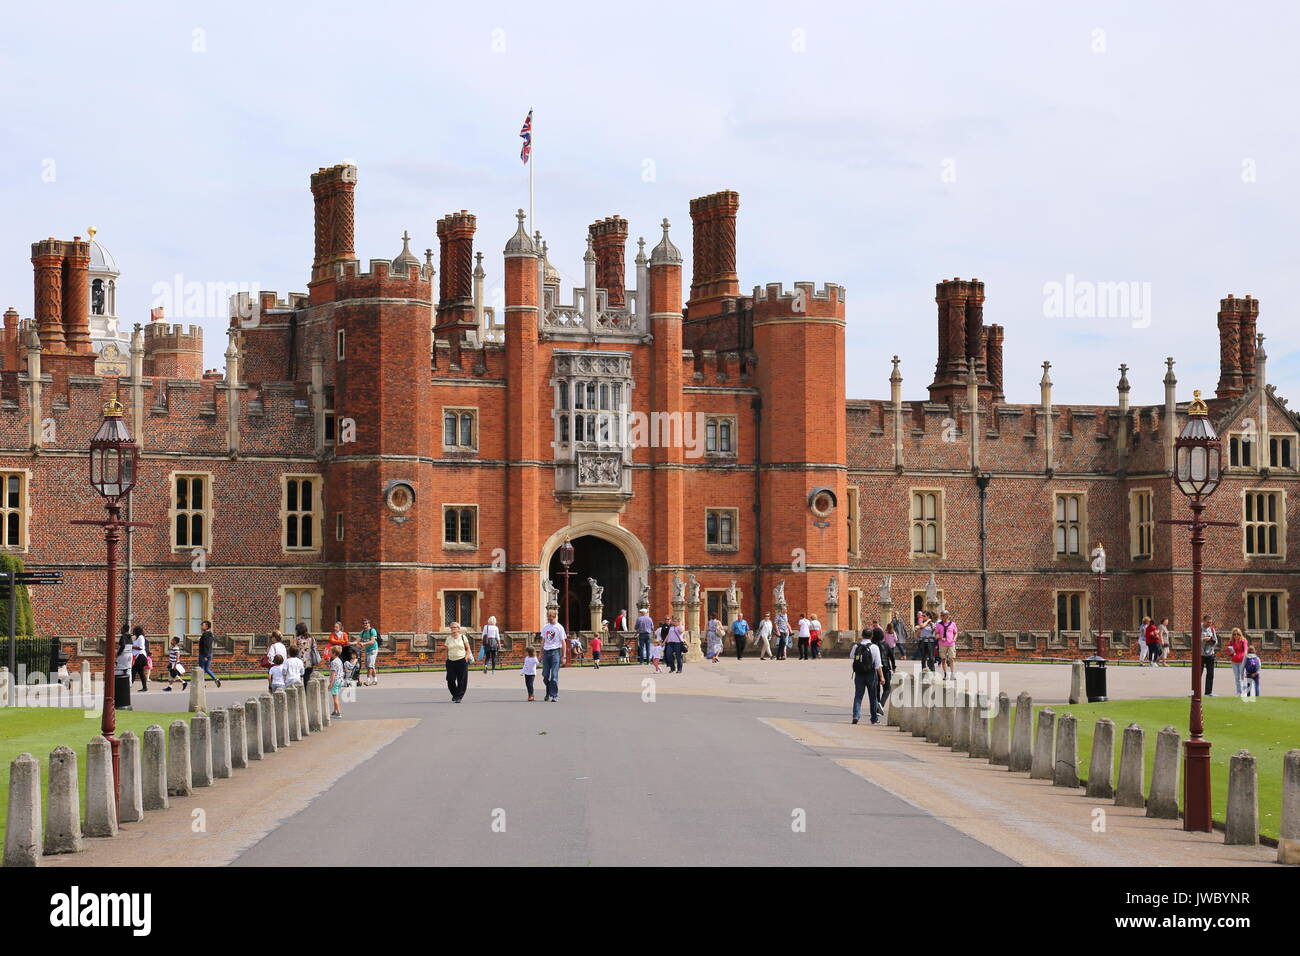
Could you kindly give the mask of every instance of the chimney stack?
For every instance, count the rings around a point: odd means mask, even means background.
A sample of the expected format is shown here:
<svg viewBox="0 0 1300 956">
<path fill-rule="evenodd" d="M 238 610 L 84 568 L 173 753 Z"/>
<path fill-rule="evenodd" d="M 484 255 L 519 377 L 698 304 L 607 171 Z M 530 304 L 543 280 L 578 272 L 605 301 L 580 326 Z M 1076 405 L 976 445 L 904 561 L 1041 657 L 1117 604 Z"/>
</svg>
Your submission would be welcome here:
<svg viewBox="0 0 1300 956">
<path fill-rule="evenodd" d="M 311 176 L 311 188 L 314 199 L 315 215 L 315 251 L 311 281 L 317 281 L 329 277 L 333 263 L 355 259 L 354 238 L 355 219 L 354 204 L 354 192 L 357 179 L 357 167 L 350 164 L 342 164 L 327 168 L 321 168 Z"/>
<path fill-rule="evenodd" d="M 1241 300 L 1230 294 L 1221 301 L 1218 316 L 1218 326 L 1220 342 L 1220 377 L 1215 395 L 1220 398 L 1238 397 L 1255 385 L 1255 367 L 1256 327 L 1259 301 L 1247 296 Z"/>
<path fill-rule="evenodd" d="M 51 237 L 33 244 L 31 260 L 34 268 L 34 313 L 42 348 L 50 352 L 65 352 L 63 322 L 63 243 Z"/>
<path fill-rule="evenodd" d="M 690 206 L 693 228 L 693 269 L 690 301 L 740 295 L 736 256 L 736 224 L 739 205 L 738 192 L 726 190 L 692 200 Z"/>
<path fill-rule="evenodd" d="M 625 244 L 629 234 L 627 221 L 616 214 L 592 224 L 588 229 L 596 257 L 596 286 L 607 290 L 607 302 L 610 307 L 621 308 L 626 305 L 625 282 Z"/>
<path fill-rule="evenodd" d="M 90 243 L 77 236 L 70 242 L 65 242 L 62 276 L 62 319 L 64 335 L 67 351 L 79 354 L 92 354 L 94 350 L 91 342 L 89 320 L 90 305 L 89 298 L 89 283 Z"/>
<path fill-rule="evenodd" d="M 464 210 L 446 215 L 437 221 L 436 227 L 440 248 L 440 272 L 439 299 L 436 323 L 437 327 L 452 326 L 475 327 L 473 300 L 474 267 L 473 240 L 476 229 L 476 217 Z"/>
</svg>

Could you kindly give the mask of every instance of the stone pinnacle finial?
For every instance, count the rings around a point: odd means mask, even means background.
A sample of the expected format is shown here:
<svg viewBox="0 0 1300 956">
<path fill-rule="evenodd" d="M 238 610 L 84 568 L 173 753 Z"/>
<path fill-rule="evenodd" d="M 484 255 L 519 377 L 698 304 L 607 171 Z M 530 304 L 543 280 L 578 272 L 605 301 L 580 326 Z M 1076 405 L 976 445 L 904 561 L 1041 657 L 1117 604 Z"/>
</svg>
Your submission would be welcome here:
<svg viewBox="0 0 1300 956">
<path fill-rule="evenodd" d="M 900 358 L 898 355 L 894 355 L 891 360 L 892 364 L 892 369 L 890 379 L 890 383 L 900 383 L 902 379 L 900 371 Z"/>
<path fill-rule="evenodd" d="M 1175 362 L 1174 358 L 1171 356 L 1166 359 L 1167 372 L 1163 382 L 1166 386 L 1175 386 L 1177 381 L 1173 369 Z"/>
<path fill-rule="evenodd" d="M 584 255 L 584 262 L 595 262 L 596 260 L 592 238 L 588 234 L 586 251 Z"/>
<path fill-rule="evenodd" d="M 503 254 L 507 256 L 535 255 L 537 250 L 533 240 L 529 237 L 525 227 L 526 214 L 521 207 L 517 212 L 517 227 L 516 232 L 507 243 Z"/>
<path fill-rule="evenodd" d="M 1128 364 L 1121 364 L 1119 367 L 1120 375 L 1120 379 L 1117 387 L 1119 392 L 1128 392 L 1131 388 L 1129 381 L 1127 378 Z"/>
<path fill-rule="evenodd" d="M 635 264 L 641 264 L 647 261 L 645 253 L 645 241 L 644 237 L 638 237 L 638 252 L 634 260 Z"/>
<path fill-rule="evenodd" d="M 668 219 L 664 218 L 661 223 L 663 234 L 661 241 L 654 249 L 651 254 L 650 265 L 662 265 L 673 264 L 680 265 L 683 260 L 680 250 L 673 244 L 669 236 L 670 223 Z"/>
<path fill-rule="evenodd" d="M 1051 365 L 1050 361 L 1045 361 L 1042 363 L 1043 373 L 1040 383 L 1041 386 L 1046 386 L 1050 387 L 1052 383 L 1050 379 L 1049 372 Z"/>
<path fill-rule="evenodd" d="M 475 259 L 476 263 L 474 273 L 473 273 L 476 278 L 481 278 L 485 277 L 485 272 L 483 268 L 483 253 L 479 252 L 475 254 Z"/>
</svg>

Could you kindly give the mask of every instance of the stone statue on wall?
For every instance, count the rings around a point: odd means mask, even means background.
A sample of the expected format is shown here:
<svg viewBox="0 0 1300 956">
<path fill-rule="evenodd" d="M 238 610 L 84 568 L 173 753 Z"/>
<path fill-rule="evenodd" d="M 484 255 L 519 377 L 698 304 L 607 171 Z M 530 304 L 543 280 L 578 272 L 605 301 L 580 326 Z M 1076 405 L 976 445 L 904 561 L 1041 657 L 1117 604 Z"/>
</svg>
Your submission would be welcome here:
<svg viewBox="0 0 1300 956">
<path fill-rule="evenodd" d="M 689 603 L 696 604 L 700 604 L 700 595 L 701 585 L 693 574 L 688 574 L 689 586 Z"/>
<path fill-rule="evenodd" d="M 589 577 L 588 582 L 591 588 L 591 604 L 603 604 L 603 597 L 604 587 L 600 586 L 593 577 Z"/>
<path fill-rule="evenodd" d="M 728 587 L 726 593 L 726 599 L 728 607 L 739 607 L 739 603 L 737 586 L 737 582 L 733 578 Z"/>
<path fill-rule="evenodd" d="M 934 610 L 938 608 L 939 604 L 939 598 L 937 585 L 933 571 L 926 585 L 925 594 L 925 602 L 927 609 Z"/>
<path fill-rule="evenodd" d="M 675 572 L 672 583 L 673 591 L 673 604 L 685 604 L 685 592 L 686 582 L 682 580 L 679 574 Z"/>
<path fill-rule="evenodd" d="M 838 606 L 838 598 L 839 588 L 837 579 L 833 574 L 829 579 L 826 589 L 826 606 Z"/>
<path fill-rule="evenodd" d="M 882 584 L 880 590 L 880 603 L 883 605 L 892 605 L 892 599 L 891 588 L 892 580 L 891 575 L 882 577 Z"/>
<path fill-rule="evenodd" d="M 774 596 L 774 603 L 777 608 L 784 608 L 787 604 L 785 596 L 785 582 L 782 578 L 775 587 L 773 592 Z"/>
<path fill-rule="evenodd" d="M 650 604 L 649 600 L 650 594 L 650 585 L 646 582 L 640 585 L 640 595 L 638 603 L 638 609 L 648 609 Z"/>
<path fill-rule="evenodd" d="M 549 608 L 554 607 L 558 607 L 559 603 L 559 591 L 548 577 L 545 582 L 545 586 L 547 594 L 547 599 L 546 606 Z"/>
</svg>

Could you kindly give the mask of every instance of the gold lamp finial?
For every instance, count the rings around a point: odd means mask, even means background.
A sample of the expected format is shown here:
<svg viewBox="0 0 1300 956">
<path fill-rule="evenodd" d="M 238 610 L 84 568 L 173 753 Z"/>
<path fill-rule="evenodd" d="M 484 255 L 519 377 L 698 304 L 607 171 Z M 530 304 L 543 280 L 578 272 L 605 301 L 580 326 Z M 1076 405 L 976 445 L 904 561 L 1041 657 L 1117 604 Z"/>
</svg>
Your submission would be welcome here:
<svg viewBox="0 0 1300 956">
<path fill-rule="evenodd" d="M 94 237 L 97 233 L 97 229 L 92 226 L 87 227 L 87 232 L 89 239 L 93 241 Z"/>
<path fill-rule="evenodd" d="M 1201 390 L 1194 390 L 1194 397 L 1188 408 L 1188 415 L 1195 417 L 1208 417 L 1208 407 L 1205 402 L 1201 399 Z"/>
</svg>

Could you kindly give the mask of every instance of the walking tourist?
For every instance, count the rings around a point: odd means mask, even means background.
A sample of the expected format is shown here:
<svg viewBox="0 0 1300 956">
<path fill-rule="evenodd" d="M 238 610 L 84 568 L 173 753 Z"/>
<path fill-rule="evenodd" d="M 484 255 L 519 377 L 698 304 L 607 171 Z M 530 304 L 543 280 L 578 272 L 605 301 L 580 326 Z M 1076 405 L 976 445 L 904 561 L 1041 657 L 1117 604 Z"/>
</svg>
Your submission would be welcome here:
<svg viewBox="0 0 1300 956">
<path fill-rule="evenodd" d="M 380 639 L 377 629 L 373 627 L 369 619 L 363 619 L 363 626 L 361 631 L 358 635 L 358 641 L 364 658 L 367 674 L 362 683 L 368 686 L 376 685 L 378 681 L 377 668 L 377 657 L 380 645 Z"/>
<path fill-rule="evenodd" d="M 534 647 L 530 645 L 525 647 L 524 658 L 521 672 L 524 678 L 528 701 L 534 701 L 534 683 L 539 664 Z"/>
<path fill-rule="evenodd" d="M 304 665 L 304 673 L 303 678 L 304 684 L 310 681 L 314 668 L 322 663 L 322 656 L 314 638 L 309 633 L 308 625 L 304 622 L 298 622 L 295 627 L 295 635 L 294 642 L 299 652 L 299 656 Z"/>
<path fill-rule="evenodd" d="M 881 661 L 882 675 L 882 680 L 879 690 L 879 700 L 883 701 L 887 697 L 895 667 L 894 659 L 891 651 L 886 642 L 886 633 L 880 626 L 879 619 L 873 618 L 870 621 L 870 640 L 877 649 Z"/>
<path fill-rule="evenodd" d="M 1260 695 L 1260 676 L 1262 664 L 1254 646 L 1250 645 L 1243 661 L 1243 688 L 1242 693 L 1243 697 L 1252 696 L 1257 699 Z"/>
<path fill-rule="evenodd" d="M 446 650 L 446 681 L 453 703 L 460 703 L 467 690 L 469 663 L 472 653 L 468 640 L 462 633 L 461 626 L 458 622 L 452 621 L 449 626 L 450 632 L 444 640 L 444 646 Z"/>
<path fill-rule="evenodd" d="M 1162 648 L 1158 627 L 1150 617 L 1143 617 L 1143 640 L 1147 647 L 1148 666 L 1158 667 Z"/>
<path fill-rule="evenodd" d="M 1218 644 L 1217 630 L 1214 626 L 1210 615 L 1205 615 L 1202 622 L 1201 641 L 1202 641 L 1201 652 L 1203 671 L 1205 696 L 1214 696 L 1213 692 L 1216 655 Z"/>
<path fill-rule="evenodd" d="M 749 625 L 745 618 L 743 612 L 738 611 L 736 619 L 732 623 L 731 627 L 736 650 L 736 654 L 737 660 L 742 660 L 749 630 Z"/>
<path fill-rule="evenodd" d="M 892 622 L 897 640 L 897 650 L 901 660 L 908 658 L 906 643 L 910 636 L 908 630 L 907 623 L 902 617 L 894 616 Z"/>
<path fill-rule="evenodd" d="M 558 679 L 566 636 L 564 627 L 558 623 L 556 610 L 549 608 L 547 614 L 548 622 L 541 630 L 543 661 L 544 701 L 556 702 L 558 698 Z"/>
<path fill-rule="evenodd" d="M 286 686 L 304 683 L 305 666 L 296 645 L 291 645 L 288 650 L 289 656 L 284 662 L 284 676 Z"/>
<path fill-rule="evenodd" d="M 776 660 L 787 660 L 787 652 L 790 643 L 791 629 L 786 611 L 782 608 L 778 610 L 775 621 L 776 641 Z"/>
<path fill-rule="evenodd" d="M 1171 649 L 1169 625 L 1169 618 L 1165 617 L 1161 619 L 1158 629 L 1160 635 L 1162 648 L 1161 655 L 1161 666 L 1167 666 L 1171 655 Z"/>
<path fill-rule="evenodd" d="M 1228 645 L 1225 650 L 1230 653 L 1234 677 L 1234 683 L 1235 693 L 1239 694 L 1243 693 L 1244 661 L 1249 650 L 1249 646 L 1240 628 L 1233 627 Z"/>
<path fill-rule="evenodd" d="M 568 663 L 573 664 L 581 662 L 583 655 L 583 644 L 577 631 L 568 633 L 569 659 Z"/>
<path fill-rule="evenodd" d="M 950 612 L 946 609 L 941 612 L 941 619 L 935 630 L 942 680 L 955 680 L 955 670 L 956 644 L 958 632 L 958 625 L 952 620 Z"/>
<path fill-rule="evenodd" d="M 165 691 L 170 692 L 173 688 L 173 683 L 179 681 L 183 690 L 185 683 L 183 676 L 186 668 L 180 663 L 181 643 L 180 638 L 173 636 L 167 650 L 168 672 L 168 679 Z"/>
<path fill-rule="evenodd" d="M 597 632 L 592 638 L 589 645 L 593 662 L 595 669 L 599 669 L 600 665 L 603 642 L 599 632 Z"/>
<path fill-rule="evenodd" d="M 344 665 L 340 655 L 330 652 L 329 657 L 330 683 L 330 692 L 332 703 L 332 716 L 339 719 L 343 716 L 341 709 L 341 698 L 344 685 Z"/>
<path fill-rule="evenodd" d="M 822 633 L 822 625 L 818 617 L 814 613 L 809 623 L 809 659 L 815 660 L 819 658 L 821 645 Z"/>
<path fill-rule="evenodd" d="M 269 670 L 268 674 L 269 680 L 269 689 L 273 693 L 278 689 L 284 689 L 286 685 L 285 668 L 285 656 L 278 654 L 272 660 L 272 665 Z"/>
<path fill-rule="evenodd" d="M 275 666 L 276 657 L 281 657 L 281 664 L 287 656 L 287 648 L 283 641 L 283 637 L 280 631 L 274 630 L 270 634 L 268 649 L 264 659 L 269 681 L 270 677 L 269 673 L 271 668 Z"/>
<path fill-rule="evenodd" d="M 772 624 L 770 612 L 765 612 L 756 632 L 760 656 L 760 660 L 770 660 L 773 656 L 770 641 L 773 626 Z"/>
<path fill-rule="evenodd" d="M 638 663 L 649 663 L 651 659 L 650 651 L 652 634 L 655 630 L 655 625 L 648 608 L 641 608 L 635 623 L 635 627 L 637 643 Z"/>
<path fill-rule="evenodd" d="M 809 650 L 811 627 L 811 622 L 805 614 L 801 613 L 797 623 L 798 632 L 797 633 L 799 660 L 805 660 L 809 659 Z"/>
<path fill-rule="evenodd" d="M 132 685 L 132 672 L 134 657 L 134 648 L 129 628 L 124 624 L 119 633 L 114 673 L 115 691 L 115 707 L 122 710 L 132 710 L 130 697 Z"/>
<path fill-rule="evenodd" d="M 220 688 L 221 682 L 212 671 L 211 667 L 214 639 L 211 621 L 206 620 L 201 623 L 202 628 L 199 640 L 198 653 L 198 666 L 200 673 L 194 676 L 201 680 L 205 679 L 202 675 L 206 675 L 215 681 L 217 687 Z"/>
<path fill-rule="evenodd" d="M 715 615 L 709 622 L 707 631 L 708 641 L 705 657 L 715 663 L 719 663 L 719 658 L 723 648 L 724 629 L 719 619 Z M 674 668 L 671 658 L 669 662 L 670 671 Z"/>
<path fill-rule="evenodd" d="M 879 683 L 883 675 L 879 648 L 870 639 L 871 629 L 864 629 L 859 643 L 855 645 L 852 656 L 852 670 L 855 688 L 852 711 L 852 723 L 857 724 L 861 716 L 861 705 L 864 694 L 868 697 L 870 722 L 876 725 L 879 721 Z"/>
<path fill-rule="evenodd" d="M 661 672 L 660 663 L 664 655 L 664 644 L 662 638 L 655 636 L 650 650 L 650 660 L 656 673 Z"/>
<path fill-rule="evenodd" d="M 1149 656 L 1150 648 L 1146 641 L 1146 625 L 1149 619 L 1144 616 L 1139 627 L 1138 648 L 1139 662 L 1139 666 L 1146 666 L 1149 662 Z"/>
<path fill-rule="evenodd" d="M 496 616 L 490 616 L 482 629 L 481 638 L 484 655 L 483 670 L 485 674 L 489 672 L 489 666 L 493 672 L 497 669 L 501 642 Z"/>
<path fill-rule="evenodd" d="M 152 667 L 152 663 L 149 656 L 147 643 L 142 626 L 137 625 L 133 628 L 132 635 L 133 660 L 132 665 L 132 677 L 141 680 L 141 692 L 148 692 L 148 674 Z"/>
<path fill-rule="evenodd" d="M 932 675 L 935 671 L 936 657 L 935 625 L 931 615 L 922 611 L 918 617 L 918 628 L 917 632 L 918 644 L 917 652 L 920 658 L 922 670 L 929 671 Z"/>
<path fill-rule="evenodd" d="M 672 616 L 667 636 L 665 640 L 666 656 L 669 660 L 670 670 L 680 675 L 682 673 L 685 647 L 685 635 L 684 630 L 679 619 Z"/>
</svg>

